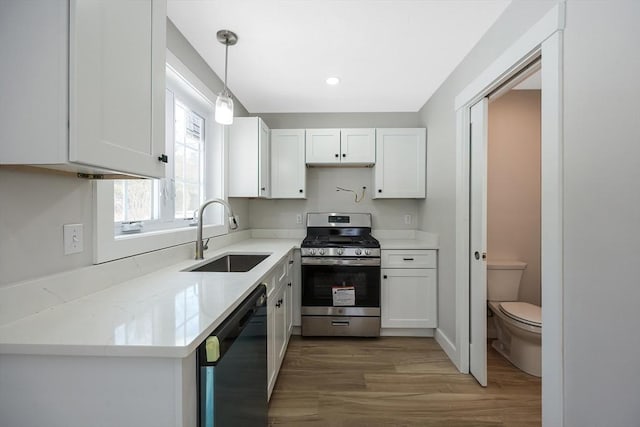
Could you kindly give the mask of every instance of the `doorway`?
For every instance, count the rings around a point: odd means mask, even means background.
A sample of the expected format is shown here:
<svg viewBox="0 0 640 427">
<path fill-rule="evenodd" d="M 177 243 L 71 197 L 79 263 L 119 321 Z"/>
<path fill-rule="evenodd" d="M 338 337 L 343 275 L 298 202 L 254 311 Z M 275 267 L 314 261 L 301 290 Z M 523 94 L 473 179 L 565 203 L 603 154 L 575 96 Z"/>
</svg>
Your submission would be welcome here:
<svg viewBox="0 0 640 427">
<path fill-rule="evenodd" d="M 477 280 L 486 280 L 486 262 L 481 259 L 487 245 L 472 249 L 470 232 L 473 219 L 470 202 L 471 182 L 471 147 L 469 143 L 473 131 L 486 138 L 486 115 L 480 113 L 479 128 L 474 131 L 471 125 L 473 106 L 482 107 L 482 103 L 488 102 L 485 98 L 501 87 L 535 59 L 541 56 L 541 85 L 542 89 L 541 112 L 542 123 L 541 140 L 541 191 L 542 195 L 541 226 L 541 267 L 542 323 L 546 326 L 542 339 L 542 413 L 543 425 L 563 426 L 563 334 L 562 311 L 563 217 L 562 194 L 563 189 L 562 154 L 562 34 L 564 10 L 563 5 L 559 4 L 508 49 L 456 97 L 458 132 L 457 136 L 456 253 L 456 353 L 458 365 L 462 372 L 471 372 L 470 348 L 487 344 L 480 339 L 472 339 L 470 286 L 473 274 Z M 486 310 L 486 294 L 478 311 Z M 480 267 L 472 270 L 473 262 L 480 262 Z M 486 114 L 486 105 L 478 111 Z M 475 260 L 475 252 L 478 252 L 479 260 Z"/>
<path fill-rule="evenodd" d="M 540 61 L 535 61 L 488 97 L 471 107 L 470 160 L 470 234 L 472 253 L 470 269 L 470 370 L 482 386 L 487 386 L 486 344 L 490 346 L 507 360 L 529 374 L 540 376 L 540 328 L 527 328 L 523 322 L 539 321 L 540 299 L 540 148 L 541 108 Z M 500 304 L 504 301 L 518 301 L 509 305 L 513 313 L 504 314 Z M 530 316 L 527 320 L 520 322 L 512 321 L 513 316 Z"/>
</svg>

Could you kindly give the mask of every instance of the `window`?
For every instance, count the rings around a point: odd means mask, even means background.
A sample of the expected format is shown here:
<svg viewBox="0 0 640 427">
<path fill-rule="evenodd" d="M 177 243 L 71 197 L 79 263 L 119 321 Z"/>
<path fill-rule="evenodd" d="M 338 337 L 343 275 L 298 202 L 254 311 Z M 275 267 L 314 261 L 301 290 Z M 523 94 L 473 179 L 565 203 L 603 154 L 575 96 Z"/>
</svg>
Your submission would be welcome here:
<svg viewBox="0 0 640 427">
<path fill-rule="evenodd" d="M 215 95 L 171 53 L 167 50 L 166 87 L 166 150 L 169 160 L 167 167 L 167 178 L 159 180 L 137 179 L 96 182 L 96 263 L 195 240 L 195 212 L 204 200 L 212 197 L 223 198 L 224 156 L 224 129 L 213 120 Z M 204 220 L 206 237 L 225 234 L 227 227 L 222 206 L 212 204 L 207 210 Z"/>
</svg>

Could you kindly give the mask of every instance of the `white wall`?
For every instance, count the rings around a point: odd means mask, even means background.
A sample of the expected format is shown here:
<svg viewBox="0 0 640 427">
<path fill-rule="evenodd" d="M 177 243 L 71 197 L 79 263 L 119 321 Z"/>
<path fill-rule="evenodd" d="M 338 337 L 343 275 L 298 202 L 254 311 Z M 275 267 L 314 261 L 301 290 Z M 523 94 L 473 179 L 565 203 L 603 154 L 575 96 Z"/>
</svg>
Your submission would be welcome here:
<svg viewBox="0 0 640 427">
<path fill-rule="evenodd" d="M 27 171 L 3 167 L 0 170 L 0 287 L 16 282 L 90 265 L 93 258 L 92 244 L 93 240 L 93 202 L 91 181 L 57 174 L 46 173 L 37 169 Z M 170 21 L 167 21 L 167 41 L 169 49 L 199 77 L 215 93 L 222 89 L 223 84 Z M 84 252 L 67 256 L 63 255 L 62 226 L 69 223 L 84 223 Z M 233 204 L 234 211 L 244 218 L 248 218 L 248 203 L 244 200 L 236 200 Z M 247 115 L 246 109 L 236 100 L 236 115 Z M 0 144 L 11 144 L 0 136 Z M 247 228 L 249 224 L 245 222 L 240 228 Z"/>
<path fill-rule="evenodd" d="M 427 127 L 427 199 L 419 205 L 419 226 L 421 230 L 438 233 L 440 240 L 438 290 L 439 317 L 438 321 L 439 329 L 452 343 L 456 342 L 455 267 L 455 241 L 456 117 L 454 107 L 454 99 L 464 88 L 547 12 L 554 5 L 555 1 L 537 1 L 515 0 L 510 5 L 469 54 L 442 85 L 420 111 L 421 126 Z"/>
<path fill-rule="evenodd" d="M 638 80 L 640 73 L 640 1 L 579 1 L 569 0 L 567 4 L 567 15 L 564 42 L 564 166 L 565 186 L 564 209 L 564 276 L 565 426 L 638 426 L 640 422 L 640 340 L 637 335 L 640 324 L 640 122 L 640 84 Z"/>
<path fill-rule="evenodd" d="M 540 259 L 541 233 L 541 90 L 512 90 L 489 104 L 488 134 L 487 205 L 487 253 L 489 259 L 508 259 L 519 260 L 527 263 L 520 285 L 519 300 L 538 305 L 541 305 Z"/>
</svg>

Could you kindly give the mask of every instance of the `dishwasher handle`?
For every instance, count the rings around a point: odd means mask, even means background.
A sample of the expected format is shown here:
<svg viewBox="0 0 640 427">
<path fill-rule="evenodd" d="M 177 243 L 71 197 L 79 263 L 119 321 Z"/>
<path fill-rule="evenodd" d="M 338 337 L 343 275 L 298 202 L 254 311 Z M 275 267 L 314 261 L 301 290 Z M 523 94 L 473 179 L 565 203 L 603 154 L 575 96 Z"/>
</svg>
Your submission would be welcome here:
<svg viewBox="0 0 640 427">
<path fill-rule="evenodd" d="M 207 356 L 206 339 L 198 348 L 198 364 L 201 366 L 216 366 L 222 359 L 233 343 L 261 308 L 266 307 L 266 286 L 261 284 L 217 327 L 209 337 L 217 337 L 219 351 L 217 359 L 211 362 L 207 362 Z"/>
</svg>

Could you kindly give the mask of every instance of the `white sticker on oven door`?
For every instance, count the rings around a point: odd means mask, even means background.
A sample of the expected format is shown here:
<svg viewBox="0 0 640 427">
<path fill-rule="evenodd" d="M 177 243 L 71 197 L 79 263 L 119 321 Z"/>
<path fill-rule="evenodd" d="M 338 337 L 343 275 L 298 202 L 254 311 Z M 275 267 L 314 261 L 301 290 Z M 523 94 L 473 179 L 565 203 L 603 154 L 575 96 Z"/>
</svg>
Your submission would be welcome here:
<svg viewBox="0 0 640 427">
<path fill-rule="evenodd" d="M 355 286 L 335 286 L 332 288 L 333 302 L 333 306 L 355 306 Z"/>
</svg>

